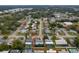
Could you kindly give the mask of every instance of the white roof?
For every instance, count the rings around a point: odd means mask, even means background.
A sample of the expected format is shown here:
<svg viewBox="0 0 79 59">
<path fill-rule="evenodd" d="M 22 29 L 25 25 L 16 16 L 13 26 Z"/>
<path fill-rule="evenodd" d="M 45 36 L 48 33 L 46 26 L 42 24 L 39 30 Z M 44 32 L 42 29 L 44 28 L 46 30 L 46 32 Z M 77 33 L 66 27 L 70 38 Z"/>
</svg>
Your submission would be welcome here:
<svg viewBox="0 0 79 59">
<path fill-rule="evenodd" d="M 36 44 L 43 44 L 43 42 L 39 41 L 41 42 L 36 42 Z"/>
<path fill-rule="evenodd" d="M 44 42 L 47 44 L 53 44 L 53 42 Z"/>
<path fill-rule="evenodd" d="M 8 53 L 10 51 L 3 51 L 1 52 L 0 53 Z"/>
<path fill-rule="evenodd" d="M 64 38 L 60 38 L 60 39 L 55 41 L 57 45 L 58 44 L 67 44 L 67 43 Z"/>
<path fill-rule="evenodd" d="M 45 42 L 47 44 L 53 44 L 53 41 L 50 39 L 46 39 Z"/>
<path fill-rule="evenodd" d="M 43 44 L 43 40 L 37 39 L 36 38 L 35 44 Z"/>
<path fill-rule="evenodd" d="M 68 25 L 72 25 L 72 22 L 64 22 L 64 24 Z"/>
<path fill-rule="evenodd" d="M 32 44 L 32 42 L 25 42 L 25 44 Z"/>
<path fill-rule="evenodd" d="M 49 49 L 48 51 L 47 49 L 47 53 L 56 53 L 56 50 Z"/>
<path fill-rule="evenodd" d="M 24 30 L 21 30 L 22 33 L 24 33 L 28 30 L 22 29 Z"/>
</svg>

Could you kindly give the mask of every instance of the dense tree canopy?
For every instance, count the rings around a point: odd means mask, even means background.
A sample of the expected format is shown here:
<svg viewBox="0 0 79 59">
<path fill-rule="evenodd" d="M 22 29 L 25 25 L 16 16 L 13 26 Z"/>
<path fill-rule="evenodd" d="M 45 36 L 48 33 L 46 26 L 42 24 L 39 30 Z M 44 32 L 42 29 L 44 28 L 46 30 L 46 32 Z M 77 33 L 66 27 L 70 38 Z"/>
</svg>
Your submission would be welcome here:
<svg viewBox="0 0 79 59">
<path fill-rule="evenodd" d="M 19 40 L 14 40 L 12 45 L 12 49 L 17 49 L 21 50 L 24 49 L 24 44 Z"/>
<path fill-rule="evenodd" d="M 77 48 L 78 47 L 79 49 L 79 35 L 77 35 L 77 37 L 74 42 Z"/>
<path fill-rule="evenodd" d="M 5 43 L 1 43 L 3 44 L 0 44 L 0 51 L 2 51 L 9 50 L 9 46 Z"/>
</svg>

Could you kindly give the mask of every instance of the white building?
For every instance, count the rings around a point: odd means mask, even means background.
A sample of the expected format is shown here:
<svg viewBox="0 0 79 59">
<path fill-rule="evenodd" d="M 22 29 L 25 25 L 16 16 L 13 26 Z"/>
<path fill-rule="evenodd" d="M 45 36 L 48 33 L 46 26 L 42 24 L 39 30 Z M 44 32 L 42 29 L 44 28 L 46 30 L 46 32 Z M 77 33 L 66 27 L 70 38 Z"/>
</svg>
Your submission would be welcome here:
<svg viewBox="0 0 79 59">
<path fill-rule="evenodd" d="M 70 22 L 64 22 L 64 25 L 72 25 L 74 23 Z"/>
<path fill-rule="evenodd" d="M 45 43 L 50 45 L 51 43 L 53 45 L 54 44 L 52 40 L 50 39 L 45 39 Z"/>
<path fill-rule="evenodd" d="M 46 53 L 56 53 L 56 50 L 50 49 L 46 51 L 48 52 Z"/>
<path fill-rule="evenodd" d="M 67 46 L 67 43 L 64 38 L 60 38 L 59 40 L 55 40 L 56 44 L 56 45 L 61 46 Z"/>
</svg>

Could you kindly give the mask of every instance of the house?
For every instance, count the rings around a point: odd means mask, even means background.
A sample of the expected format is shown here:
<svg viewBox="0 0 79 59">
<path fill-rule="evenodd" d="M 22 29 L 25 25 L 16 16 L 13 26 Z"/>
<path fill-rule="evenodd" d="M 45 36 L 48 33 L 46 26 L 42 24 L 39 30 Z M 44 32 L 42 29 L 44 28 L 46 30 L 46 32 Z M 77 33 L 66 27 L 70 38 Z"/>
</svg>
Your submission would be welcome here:
<svg viewBox="0 0 79 59">
<path fill-rule="evenodd" d="M 4 36 L 0 36 L 0 44 L 5 43 L 3 42 L 7 43 L 7 40 L 4 39 Z"/>
<path fill-rule="evenodd" d="M 33 49 L 27 49 L 22 52 L 23 53 L 33 53 L 32 50 Z"/>
<path fill-rule="evenodd" d="M 60 46 L 58 47 L 63 46 L 68 46 L 67 43 L 64 38 L 60 38 L 57 40 L 55 40 L 56 44 L 56 46 Z"/>
<path fill-rule="evenodd" d="M 26 39 L 25 44 L 27 45 L 31 45 L 32 44 L 32 40 L 30 39 Z"/>
<path fill-rule="evenodd" d="M 28 32 L 27 31 L 27 29 L 23 28 L 22 29 L 21 28 L 19 32 L 24 33 Z"/>
<path fill-rule="evenodd" d="M 6 41 L 2 38 L 0 38 L 0 44 L 1 44 Z"/>
<path fill-rule="evenodd" d="M 12 45 L 12 41 L 15 39 L 10 39 L 7 41 L 7 45 Z"/>
<path fill-rule="evenodd" d="M 52 49 L 54 44 L 53 41 L 50 39 L 45 39 L 45 43 L 50 50 L 51 47 Z"/>
<path fill-rule="evenodd" d="M 70 22 L 64 22 L 64 25 L 72 25 L 74 23 Z"/>
<path fill-rule="evenodd" d="M 0 53 L 8 53 L 10 51 L 1 51 Z"/>
<path fill-rule="evenodd" d="M 26 51 L 27 49 L 31 49 L 32 47 L 32 39 L 26 39 L 25 43 L 25 47 Z"/>
<path fill-rule="evenodd" d="M 78 53 L 79 52 L 78 49 L 74 48 L 68 48 L 68 51 L 71 53 Z"/>
<path fill-rule="evenodd" d="M 63 26 L 67 28 L 69 26 L 73 24 L 72 22 L 65 22 L 64 21 Z"/>
<path fill-rule="evenodd" d="M 50 39 L 45 39 L 45 43 L 48 44 L 53 44 L 53 41 Z"/>
<path fill-rule="evenodd" d="M 56 53 L 56 50 L 50 49 L 46 51 L 48 52 L 46 53 Z"/>
<path fill-rule="evenodd" d="M 43 44 L 43 41 L 41 40 L 36 40 L 35 44 L 38 45 L 39 44 Z"/>
</svg>

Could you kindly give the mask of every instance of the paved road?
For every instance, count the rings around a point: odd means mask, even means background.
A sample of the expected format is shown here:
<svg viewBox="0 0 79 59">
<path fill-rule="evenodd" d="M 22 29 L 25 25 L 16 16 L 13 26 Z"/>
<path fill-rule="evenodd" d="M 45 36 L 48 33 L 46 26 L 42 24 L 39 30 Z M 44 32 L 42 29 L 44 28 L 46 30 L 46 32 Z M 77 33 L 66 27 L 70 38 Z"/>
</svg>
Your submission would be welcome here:
<svg viewBox="0 0 79 59">
<path fill-rule="evenodd" d="M 41 40 L 43 37 L 42 33 L 43 35 L 42 30 L 43 32 L 43 22 L 40 18 L 39 23 L 40 21 L 39 30 L 39 36 Z"/>
</svg>

